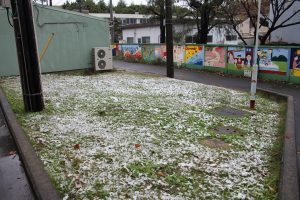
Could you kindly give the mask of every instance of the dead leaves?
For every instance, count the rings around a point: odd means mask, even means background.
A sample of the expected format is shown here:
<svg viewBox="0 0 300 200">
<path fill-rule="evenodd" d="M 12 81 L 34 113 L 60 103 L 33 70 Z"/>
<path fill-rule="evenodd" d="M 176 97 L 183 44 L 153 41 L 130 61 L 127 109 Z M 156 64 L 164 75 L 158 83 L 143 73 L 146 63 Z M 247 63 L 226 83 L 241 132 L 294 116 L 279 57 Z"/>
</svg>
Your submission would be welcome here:
<svg viewBox="0 0 300 200">
<path fill-rule="evenodd" d="M 73 146 L 75 150 L 79 150 L 80 148 L 80 144 L 76 144 Z"/>
<path fill-rule="evenodd" d="M 160 177 L 165 177 L 166 175 L 166 174 L 160 171 L 155 174 Z"/>
<path fill-rule="evenodd" d="M 138 150 L 142 149 L 141 148 L 141 144 L 135 144 L 135 148 Z"/>
</svg>

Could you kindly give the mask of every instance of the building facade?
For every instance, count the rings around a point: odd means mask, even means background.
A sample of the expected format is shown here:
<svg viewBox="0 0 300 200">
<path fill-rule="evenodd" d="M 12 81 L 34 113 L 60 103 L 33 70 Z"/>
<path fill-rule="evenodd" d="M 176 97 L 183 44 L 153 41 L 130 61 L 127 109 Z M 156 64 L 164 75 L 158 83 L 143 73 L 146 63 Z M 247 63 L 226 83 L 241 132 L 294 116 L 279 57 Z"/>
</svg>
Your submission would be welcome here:
<svg viewBox="0 0 300 200">
<path fill-rule="evenodd" d="M 122 27 L 122 42 L 129 43 L 160 43 L 160 29 L 159 25 L 155 24 L 136 24 L 134 25 L 128 25 Z M 213 28 L 208 35 L 208 44 L 231 44 L 235 45 L 238 44 L 238 37 L 236 33 L 232 30 L 228 30 L 227 28 Z M 195 25 L 174 24 L 173 27 L 174 42 L 179 43 L 196 43 L 196 37 L 197 29 Z"/>
</svg>

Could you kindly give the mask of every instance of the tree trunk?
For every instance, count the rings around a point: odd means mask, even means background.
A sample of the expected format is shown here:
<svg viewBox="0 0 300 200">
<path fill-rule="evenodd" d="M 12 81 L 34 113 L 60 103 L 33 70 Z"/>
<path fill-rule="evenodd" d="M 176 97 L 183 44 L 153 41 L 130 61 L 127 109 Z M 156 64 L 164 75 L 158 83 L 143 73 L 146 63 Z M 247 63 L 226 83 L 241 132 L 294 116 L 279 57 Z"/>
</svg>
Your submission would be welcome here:
<svg viewBox="0 0 300 200">
<path fill-rule="evenodd" d="M 166 39 L 165 38 L 165 27 L 164 22 L 165 16 L 164 7 L 163 4 L 160 8 L 160 17 L 159 15 L 160 19 L 160 43 L 165 43 Z"/>
<path fill-rule="evenodd" d="M 200 43 L 203 44 L 207 44 L 208 40 L 209 26 L 209 11 L 206 7 L 206 6 L 203 5 L 201 12 L 201 25 L 200 36 L 199 40 L 200 38 Z"/>
<path fill-rule="evenodd" d="M 200 26 L 201 20 L 199 18 L 198 11 L 195 12 L 197 12 L 196 21 L 197 29 L 197 33 L 196 42 L 195 40 L 196 44 L 200 44 L 200 40 L 201 34 L 200 35 L 201 28 L 201 24 Z"/>
<path fill-rule="evenodd" d="M 164 21 L 164 17 L 162 16 L 160 16 L 160 43 L 165 43 L 166 39 L 165 41 L 165 30 Z"/>
</svg>

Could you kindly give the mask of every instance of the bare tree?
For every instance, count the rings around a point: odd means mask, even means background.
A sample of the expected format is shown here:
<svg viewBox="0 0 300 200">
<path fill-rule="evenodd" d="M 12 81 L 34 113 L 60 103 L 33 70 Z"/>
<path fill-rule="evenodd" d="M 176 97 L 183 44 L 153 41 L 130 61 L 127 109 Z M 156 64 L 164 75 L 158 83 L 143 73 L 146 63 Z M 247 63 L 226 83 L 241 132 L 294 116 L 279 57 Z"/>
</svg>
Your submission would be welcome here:
<svg viewBox="0 0 300 200">
<path fill-rule="evenodd" d="M 224 20 L 224 26 L 227 26 L 229 30 L 230 29 L 233 29 L 237 34 L 244 44 L 247 45 L 247 43 L 242 34 L 239 28 L 239 26 L 246 18 L 246 17 L 241 8 L 241 3 L 238 1 L 227 1 L 219 8 Z"/>
<path fill-rule="evenodd" d="M 194 9 L 194 17 L 196 21 L 197 29 L 197 43 L 201 43 L 206 44 L 208 40 L 208 35 L 210 30 L 221 23 L 222 20 L 219 20 L 222 18 L 218 15 L 219 11 L 218 7 L 221 6 L 224 1 L 225 0 L 186 0 L 186 1 L 190 8 Z"/>
<path fill-rule="evenodd" d="M 268 25 L 268 31 L 260 36 L 260 43 L 265 44 L 272 32 L 278 29 L 300 24 L 300 19 L 296 19 L 297 14 L 300 13 L 300 8 L 295 8 L 294 6 L 297 0 L 263 0 L 263 4 L 262 8 L 266 8 L 266 7 L 270 9 L 270 12 L 267 12 L 263 9 L 260 14 L 260 21 L 261 25 Z M 251 23 L 255 29 L 254 33 L 256 33 L 256 29 L 257 9 L 257 0 L 240 0 L 240 2 L 247 14 L 250 19 Z"/>
<path fill-rule="evenodd" d="M 165 27 L 164 23 L 165 15 L 165 1 L 163 0 L 148 0 L 149 10 L 151 12 L 156 16 L 159 18 L 160 26 L 160 43 L 165 43 Z"/>
</svg>

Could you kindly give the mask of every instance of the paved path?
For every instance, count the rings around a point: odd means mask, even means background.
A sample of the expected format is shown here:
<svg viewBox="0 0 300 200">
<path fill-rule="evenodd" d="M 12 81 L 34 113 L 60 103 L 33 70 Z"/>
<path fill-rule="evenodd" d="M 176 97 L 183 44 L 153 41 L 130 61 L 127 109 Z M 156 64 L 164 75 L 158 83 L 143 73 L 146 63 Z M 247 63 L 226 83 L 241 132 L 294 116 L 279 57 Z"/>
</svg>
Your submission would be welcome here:
<svg viewBox="0 0 300 200">
<path fill-rule="evenodd" d="M 215 73 L 205 72 L 198 72 L 194 70 L 182 69 L 175 69 L 175 78 L 183 80 L 193 81 L 196 82 L 223 87 L 245 91 L 250 92 L 250 79 L 245 78 L 233 77 L 222 76 Z M 300 176 L 300 86 L 296 86 L 271 82 L 259 82 L 258 85 L 259 88 L 265 89 L 293 96 L 294 97 L 295 111 L 296 140 L 297 151 L 298 165 L 298 173 Z M 144 64 L 134 63 L 129 63 L 121 61 L 114 61 L 115 68 L 120 69 L 124 69 L 137 71 L 142 72 L 153 73 L 162 75 L 166 76 L 166 66 L 161 66 Z"/>
<path fill-rule="evenodd" d="M 16 147 L 14 143 L 11 135 L 6 125 L 1 109 L 0 110 L 0 200 L 31 200 L 35 198 L 32 193 L 25 173 L 22 164 L 16 151 Z"/>
</svg>

